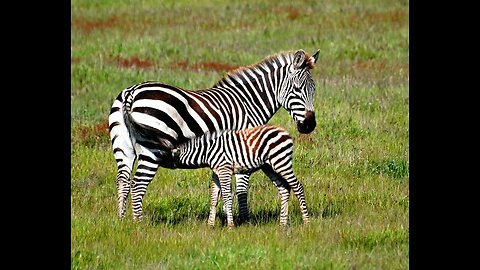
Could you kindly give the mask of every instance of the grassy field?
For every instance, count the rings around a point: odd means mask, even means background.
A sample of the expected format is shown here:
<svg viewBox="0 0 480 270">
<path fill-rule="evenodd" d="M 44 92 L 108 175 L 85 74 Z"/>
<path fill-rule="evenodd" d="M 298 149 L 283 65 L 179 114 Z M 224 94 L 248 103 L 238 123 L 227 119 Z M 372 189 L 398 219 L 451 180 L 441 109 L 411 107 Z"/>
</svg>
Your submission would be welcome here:
<svg viewBox="0 0 480 270">
<path fill-rule="evenodd" d="M 270 1 L 124 1 L 72 0 L 71 9 L 71 269 L 78 269 L 409 269 L 409 62 L 408 1 L 363 0 L 292 1 L 281 3 Z M 308 54 L 321 49 L 319 61 L 312 73 L 316 82 L 315 109 L 318 127 L 310 135 L 300 135 L 293 121 L 283 108 L 269 122 L 285 127 L 295 140 L 294 170 L 305 189 L 305 195 L 312 220 L 308 226 L 302 225 L 298 202 L 293 195 L 290 204 L 290 227 L 282 231 L 278 225 L 280 201 L 274 186 L 260 171 L 252 175 L 249 196 L 251 221 L 228 232 L 218 219 L 216 228 L 209 228 L 206 223 L 209 207 L 209 187 L 210 173 L 208 169 L 186 170 L 160 169 L 150 185 L 144 201 L 145 221 L 137 224 L 131 221 L 131 208 L 122 222 L 116 215 L 115 162 L 108 137 L 107 118 L 113 100 L 122 89 L 132 84 L 148 80 L 157 80 L 187 89 L 209 88 L 230 69 L 255 63 L 272 54 L 303 48 Z M 238 213 L 235 202 L 234 213 Z"/>
</svg>

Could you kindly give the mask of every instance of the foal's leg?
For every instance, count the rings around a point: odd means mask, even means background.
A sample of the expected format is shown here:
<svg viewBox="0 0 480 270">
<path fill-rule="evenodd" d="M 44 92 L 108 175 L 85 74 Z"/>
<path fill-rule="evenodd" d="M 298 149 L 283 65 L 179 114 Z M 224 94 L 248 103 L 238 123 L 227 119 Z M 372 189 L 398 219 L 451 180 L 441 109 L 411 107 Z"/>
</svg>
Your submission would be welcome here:
<svg viewBox="0 0 480 270">
<path fill-rule="evenodd" d="M 218 203 L 219 197 L 221 192 L 219 179 L 217 174 L 214 171 L 212 174 L 212 180 L 210 194 L 211 200 L 210 211 L 208 220 L 208 224 L 213 227 L 215 224 L 216 210 Z"/>
<path fill-rule="evenodd" d="M 248 190 L 249 180 L 250 174 L 237 174 L 235 175 L 236 179 L 236 191 L 238 203 L 239 211 L 239 222 L 242 223 L 247 220 L 248 220 L 248 206 L 247 202 L 248 194 Z"/>
<path fill-rule="evenodd" d="M 292 158 L 290 158 L 285 160 L 274 162 L 271 164 L 273 171 L 282 179 L 288 183 L 288 185 L 293 191 L 299 202 L 302 214 L 302 219 L 304 224 L 309 223 L 309 215 L 307 209 L 303 186 L 294 175 L 292 163 Z"/>
<path fill-rule="evenodd" d="M 288 207 L 290 192 L 290 187 L 288 183 L 276 172 L 268 165 L 266 165 L 262 167 L 262 171 L 268 176 L 275 185 L 277 187 L 279 194 L 281 198 L 280 223 L 281 226 L 286 226 L 288 221 Z"/>
<path fill-rule="evenodd" d="M 234 226 L 232 209 L 232 205 L 231 182 L 231 178 L 233 173 L 232 169 L 223 167 L 222 168 L 214 169 L 214 171 L 218 176 L 218 177 L 220 184 L 222 197 L 226 212 L 227 220 L 227 225 L 228 229 L 232 229 Z"/>
</svg>

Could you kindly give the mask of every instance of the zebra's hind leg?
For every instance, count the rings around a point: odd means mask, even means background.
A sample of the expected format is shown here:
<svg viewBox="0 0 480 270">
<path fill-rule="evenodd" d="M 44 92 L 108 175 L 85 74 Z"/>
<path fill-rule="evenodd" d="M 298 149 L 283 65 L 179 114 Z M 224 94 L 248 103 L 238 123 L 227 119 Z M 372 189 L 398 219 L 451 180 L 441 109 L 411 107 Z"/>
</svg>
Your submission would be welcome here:
<svg viewBox="0 0 480 270">
<path fill-rule="evenodd" d="M 138 165 L 133 179 L 132 196 L 132 201 L 133 221 L 140 221 L 143 216 L 143 199 L 146 193 L 148 186 L 154 177 L 158 169 L 159 165 L 159 161 L 154 155 L 150 156 L 145 154 L 141 154 L 138 158 Z"/>
<path fill-rule="evenodd" d="M 116 179 L 117 194 L 118 208 L 118 216 L 123 219 L 125 216 L 126 209 L 126 205 L 131 186 L 130 187 L 131 168 L 124 164 L 120 164 L 122 165 L 118 165 L 118 171 Z"/>
<path fill-rule="evenodd" d="M 131 188 L 130 181 L 131 176 L 134 163 L 136 158 L 135 153 L 132 148 L 128 147 L 128 145 L 123 145 L 119 144 L 120 140 L 120 139 L 114 141 L 113 149 L 113 153 L 117 164 L 117 172 L 116 181 L 118 209 L 118 217 L 124 219 L 126 210 L 126 205 Z"/>
<path fill-rule="evenodd" d="M 237 174 L 235 175 L 236 179 L 236 191 L 238 203 L 239 211 L 239 224 L 243 223 L 248 220 L 248 213 L 249 215 L 248 206 L 248 189 L 250 174 Z"/>
<path fill-rule="evenodd" d="M 291 158 L 286 161 L 278 163 L 273 163 L 271 167 L 274 173 L 274 174 L 278 175 L 277 178 L 280 178 L 288 184 L 288 185 L 293 191 L 299 202 L 302 214 L 302 219 L 304 224 L 309 223 L 309 216 L 306 203 L 303 186 L 294 175 L 293 171 L 292 162 Z"/>
<path fill-rule="evenodd" d="M 208 224 L 213 227 L 215 226 L 216 211 L 218 204 L 219 197 L 221 193 L 220 184 L 218 176 L 214 171 L 212 174 L 212 178 L 210 194 L 211 200 L 210 207 L 210 211 L 208 220 Z"/>
</svg>

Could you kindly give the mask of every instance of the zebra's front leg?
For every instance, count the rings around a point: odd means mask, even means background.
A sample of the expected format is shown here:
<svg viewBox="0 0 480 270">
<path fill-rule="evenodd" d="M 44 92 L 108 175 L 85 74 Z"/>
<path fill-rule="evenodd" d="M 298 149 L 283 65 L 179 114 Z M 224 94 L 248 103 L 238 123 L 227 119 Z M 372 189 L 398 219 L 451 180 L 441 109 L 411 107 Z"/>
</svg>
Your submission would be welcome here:
<svg viewBox="0 0 480 270">
<path fill-rule="evenodd" d="M 236 179 L 236 191 L 238 203 L 239 211 L 239 223 L 242 223 L 248 220 L 248 213 L 249 215 L 248 206 L 248 191 L 250 174 L 237 174 L 235 175 Z"/>
<path fill-rule="evenodd" d="M 215 223 L 216 211 L 218 204 L 219 197 L 221 192 L 219 179 L 217 174 L 214 171 L 212 174 L 211 191 L 210 195 L 211 199 L 211 207 L 208 220 L 208 224 L 213 227 L 214 227 Z"/>
<path fill-rule="evenodd" d="M 214 171 L 218 176 L 219 181 L 220 183 L 221 191 L 223 202 L 225 206 L 224 208 L 226 212 L 227 220 L 227 226 L 230 231 L 234 226 L 232 208 L 232 202 L 231 183 L 231 179 L 233 172 L 230 168 L 222 168 L 220 169 L 215 169 Z"/>
<path fill-rule="evenodd" d="M 154 177 L 159 166 L 158 161 L 145 155 L 140 155 L 138 161 L 138 166 L 133 179 L 132 196 L 132 203 L 133 221 L 140 221 L 143 216 L 143 199 L 146 193 L 148 186 Z"/>
</svg>

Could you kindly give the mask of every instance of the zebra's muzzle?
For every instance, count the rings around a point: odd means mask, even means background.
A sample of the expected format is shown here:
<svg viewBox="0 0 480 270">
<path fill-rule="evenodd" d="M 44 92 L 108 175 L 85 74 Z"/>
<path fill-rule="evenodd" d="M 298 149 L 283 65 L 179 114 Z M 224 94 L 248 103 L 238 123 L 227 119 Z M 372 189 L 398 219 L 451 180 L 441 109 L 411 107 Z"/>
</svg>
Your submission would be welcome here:
<svg viewBox="0 0 480 270">
<path fill-rule="evenodd" d="M 305 117 L 304 121 L 300 122 L 297 123 L 297 128 L 300 133 L 305 134 L 311 133 L 314 129 L 315 129 L 316 125 L 315 115 L 313 111 L 307 111 L 305 115 Z"/>
</svg>

